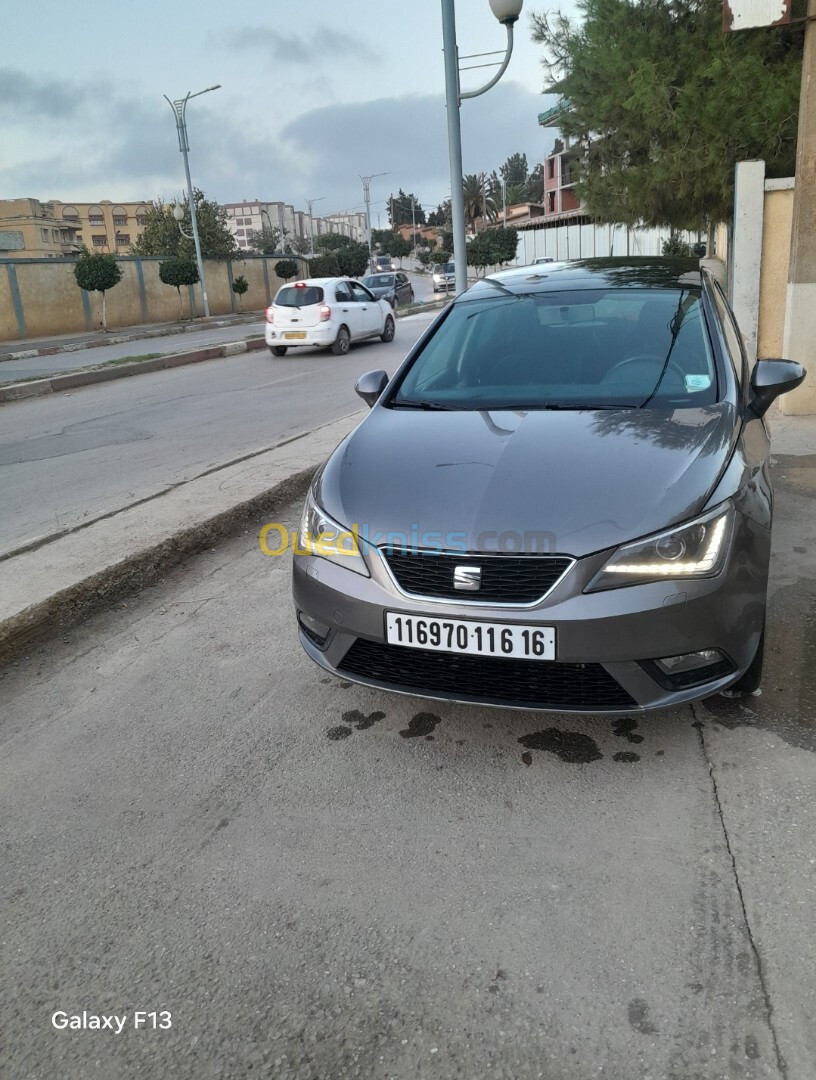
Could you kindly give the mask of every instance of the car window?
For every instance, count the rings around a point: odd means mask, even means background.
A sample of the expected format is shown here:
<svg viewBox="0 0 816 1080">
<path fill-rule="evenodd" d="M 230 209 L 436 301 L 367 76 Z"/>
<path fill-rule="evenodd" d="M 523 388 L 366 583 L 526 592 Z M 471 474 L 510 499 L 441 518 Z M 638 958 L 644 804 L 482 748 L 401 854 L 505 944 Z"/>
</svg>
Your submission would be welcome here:
<svg viewBox="0 0 816 1080">
<path fill-rule="evenodd" d="M 367 302 L 375 300 L 371 293 L 358 282 L 350 282 L 349 286 L 352 292 L 353 299 L 357 302 Z"/>
<path fill-rule="evenodd" d="M 347 282 L 338 282 L 335 287 L 335 297 L 338 302 L 352 302 L 352 294 Z"/>
<path fill-rule="evenodd" d="M 445 274 L 455 274 L 455 265 L 453 262 L 445 263 Z"/>
<path fill-rule="evenodd" d="M 703 316 L 700 289 L 616 289 L 537 293 L 467 301 L 456 304 L 406 372 L 391 403 L 414 403 L 429 399 L 452 408 L 475 409 L 490 408 L 679 407 L 711 404 L 717 400 L 718 389 L 715 364 Z"/>
<path fill-rule="evenodd" d="M 744 379 L 744 357 L 741 339 L 732 314 L 719 285 L 715 281 L 714 294 L 714 301 L 723 335 L 738 383 L 742 386 Z"/>
<path fill-rule="evenodd" d="M 407 276 L 403 273 L 397 273 L 396 279 L 399 284 L 403 284 L 407 283 Z"/>
<path fill-rule="evenodd" d="M 307 285 L 303 283 L 299 283 L 289 286 L 283 286 L 277 294 L 273 304 L 284 307 L 303 307 L 322 303 L 324 298 L 324 291 L 320 286 Z"/>
<path fill-rule="evenodd" d="M 363 278 L 363 284 L 368 287 L 372 288 L 383 287 L 388 287 L 392 285 L 393 281 L 393 275 L 389 274 L 380 274 L 376 275 L 370 275 Z"/>
</svg>

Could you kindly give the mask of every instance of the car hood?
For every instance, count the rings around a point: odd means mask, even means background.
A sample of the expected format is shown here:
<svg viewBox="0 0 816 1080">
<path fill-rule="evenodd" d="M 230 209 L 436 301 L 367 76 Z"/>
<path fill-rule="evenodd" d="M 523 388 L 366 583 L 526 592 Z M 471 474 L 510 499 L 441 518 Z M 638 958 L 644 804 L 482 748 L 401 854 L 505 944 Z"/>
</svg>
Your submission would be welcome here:
<svg viewBox="0 0 816 1080">
<path fill-rule="evenodd" d="M 547 534 L 550 543 L 537 548 L 580 557 L 652 533 L 694 516 L 701 510 L 731 454 L 736 434 L 736 410 L 727 402 L 714 406 L 674 410 L 546 411 L 421 411 L 376 407 L 331 456 L 316 484 L 316 497 L 327 513 L 346 526 L 356 525 L 373 543 L 385 543 L 388 532 L 422 546 L 452 547 L 462 550 L 514 550 L 497 544 L 497 534 Z M 455 540 L 437 538 L 440 534 L 455 534 Z"/>
</svg>

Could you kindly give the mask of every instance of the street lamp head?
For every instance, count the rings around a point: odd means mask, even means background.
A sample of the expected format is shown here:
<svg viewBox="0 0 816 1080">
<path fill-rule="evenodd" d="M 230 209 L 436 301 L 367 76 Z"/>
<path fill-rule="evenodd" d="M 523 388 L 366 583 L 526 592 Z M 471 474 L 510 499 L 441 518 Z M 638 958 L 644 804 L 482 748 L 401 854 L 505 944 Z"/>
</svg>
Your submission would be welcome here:
<svg viewBox="0 0 816 1080">
<path fill-rule="evenodd" d="M 523 0 L 489 0 L 490 6 L 494 15 L 500 23 L 505 24 L 512 25 L 519 19 L 523 5 Z"/>
<path fill-rule="evenodd" d="M 172 211 L 174 219 L 178 222 L 183 221 L 184 217 L 184 209 L 179 203 L 175 203 Z"/>
</svg>

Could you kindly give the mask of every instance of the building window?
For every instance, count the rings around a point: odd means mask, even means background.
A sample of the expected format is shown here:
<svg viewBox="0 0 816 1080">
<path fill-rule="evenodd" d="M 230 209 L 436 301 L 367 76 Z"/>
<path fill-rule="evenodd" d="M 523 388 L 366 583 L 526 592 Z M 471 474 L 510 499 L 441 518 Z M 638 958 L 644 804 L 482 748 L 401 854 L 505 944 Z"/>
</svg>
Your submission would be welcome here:
<svg viewBox="0 0 816 1080">
<path fill-rule="evenodd" d="M 141 227 L 141 228 L 145 227 L 146 223 L 146 216 L 137 216 L 136 221 L 137 227 Z"/>
<path fill-rule="evenodd" d="M 115 215 L 113 217 L 113 225 L 126 225 L 128 221 L 127 216 Z"/>
<path fill-rule="evenodd" d="M 236 229 L 236 235 L 239 237 L 244 237 L 245 235 L 245 231 L 243 228 L 240 228 Z"/>
<path fill-rule="evenodd" d="M 49 236 L 48 229 L 42 227 L 41 232 L 41 237 L 43 242 L 48 242 Z"/>
<path fill-rule="evenodd" d="M 107 235 L 93 235 L 92 238 L 92 242 L 94 247 L 102 247 L 107 246 Z"/>
<path fill-rule="evenodd" d="M 547 172 L 547 179 L 555 179 L 555 158 L 548 159 L 546 164 Z"/>
<path fill-rule="evenodd" d="M 104 225 L 104 217 L 100 216 L 89 216 L 89 225 L 95 226 Z"/>
<path fill-rule="evenodd" d="M 60 241 L 60 232 L 56 229 L 52 229 L 52 238 L 55 243 Z"/>
<path fill-rule="evenodd" d="M 126 246 L 130 245 L 131 241 L 129 234 L 122 234 L 116 233 L 116 242 L 117 246 Z"/>
<path fill-rule="evenodd" d="M 556 206 L 555 205 L 555 192 L 548 192 L 547 195 L 548 202 L 547 205 L 547 209 L 549 213 L 555 213 Z"/>
<path fill-rule="evenodd" d="M 82 234 L 81 233 L 77 233 L 76 238 L 76 243 L 81 245 L 83 242 Z"/>
<path fill-rule="evenodd" d="M 247 238 L 251 238 L 254 234 L 254 230 L 255 229 L 250 228 L 246 229 L 246 234 Z"/>
</svg>

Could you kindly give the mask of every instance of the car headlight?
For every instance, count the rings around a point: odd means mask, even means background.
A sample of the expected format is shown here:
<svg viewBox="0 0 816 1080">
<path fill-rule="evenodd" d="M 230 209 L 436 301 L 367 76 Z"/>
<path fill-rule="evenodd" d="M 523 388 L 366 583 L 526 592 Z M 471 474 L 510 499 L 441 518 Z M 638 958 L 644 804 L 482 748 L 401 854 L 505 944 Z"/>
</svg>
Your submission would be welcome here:
<svg viewBox="0 0 816 1080">
<path fill-rule="evenodd" d="M 685 524 L 636 542 L 620 546 L 584 590 L 594 591 L 659 580 L 708 577 L 716 575 L 722 567 L 733 527 L 734 510 L 730 501 Z"/>
<path fill-rule="evenodd" d="M 331 518 L 316 503 L 310 490 L 305 503 L 298 535 L 298 554 L 307 554 L 325 558 L 359 574 L 370 576 L 368 569 L 361 553 L 361 544 L 356 529 L 346 529 Z"/>
</svg>

